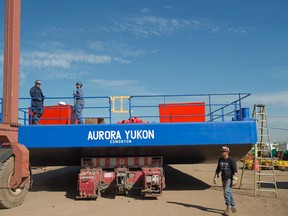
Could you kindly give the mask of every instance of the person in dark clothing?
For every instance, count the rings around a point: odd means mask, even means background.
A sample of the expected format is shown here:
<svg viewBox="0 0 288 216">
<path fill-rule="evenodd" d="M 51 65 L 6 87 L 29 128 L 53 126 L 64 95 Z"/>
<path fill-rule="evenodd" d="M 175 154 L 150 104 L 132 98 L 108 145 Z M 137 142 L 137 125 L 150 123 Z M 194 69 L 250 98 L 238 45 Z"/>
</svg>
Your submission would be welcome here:
<svg viewBox="0 0 288 216">
<path fill-rule="evenodd" d="M 230 150 L 227 146 L 223 146 L 220 150 L 221 154 L 221 157 L 218 161 L 218 163 L 213 181 L 215 185 L 217 181 L 217 178 L 219 178 L 219 173 L 221 172 L 222 185 L 224 193 L 225 203 L 227 207 L 225 211 L 224 210 L 224 215 L 228 216 L 232 213 L 236 213 L 237 212 L 235 202 L 232 191 L 232 186 L 235 186 L 238 178 L 237 177 L 237 167 L 236 162 L 233 158 L 229 157 Z"/>
<path fill-rule="evenodd" d="M 42 115 L 43 115 L 44 109 L 43 110 L 44 100 L 45 96 L 44 96 L 42 91 L 41 88 L 41 82 L 40 80 L 36 80 L 35 82 L 35 86 L 33 86 L 30 90 L 30 95 L 32 99 L 31 104 L 32 122 L 32 124 L 36 125 L 39 124 L 39 121 Z"/>
<path fill-rule="evenodd" d="M 84 93 L 82 87 L 83 86 L 81 82 L 80 81 L 76 83 L 76 90 L 73 94 L 75 100 L 74 106 L 74 110 L 76 117 L 78 121 L 78 124 L 83 124 L 84 122 L 82 115 L 82 109 L 83 111 L 85 101 L 84 100 Z"/>
</svg>

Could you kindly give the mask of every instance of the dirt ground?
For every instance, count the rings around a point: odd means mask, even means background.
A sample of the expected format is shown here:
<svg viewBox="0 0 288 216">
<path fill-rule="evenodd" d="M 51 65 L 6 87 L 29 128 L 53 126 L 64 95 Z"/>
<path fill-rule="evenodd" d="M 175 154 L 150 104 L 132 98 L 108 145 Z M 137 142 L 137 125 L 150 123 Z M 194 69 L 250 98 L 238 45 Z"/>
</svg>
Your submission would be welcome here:
<svg viewBox="0 0 288 216">
<path fill-rule="evenodd" d="M 48 167 L 47 170 L 34 169 L 34 186 L 23 204 L 18 208 L 7 210 L 0 210 L 0 216 L 54 216 L 105 215 L 114 216 L 135 215 L 133 216 L 142 215 L 149 216 L 158 215 L 173 216 L 177 215 L 181 216 L 190 215 L 221 215 L 225 206 L 222 191 L 220 179 L 215 187 L 212 182 L 216 164 L 199 164 L 197 165 L 179 165 L 167 166 L 165 169 L 167 186 L 162 196 L 156 199 L 143 199 L 140 197 L 127 197 L 123 196 L 111 197 L 103 197 L 99 198 L 95 201 L 83 201 L 75 200 L 77 193 L 76 186 L 78 167 Z M 277 171 L 277 179 L 279 190 L 279 197 L 277 200 L 274 193 L 270 193 L 262 194 L 256 198 L 253 197 L 253 171 L 245 171 L 245 175 L 243 189 L 234 189 L 235 198 L 238 211 L 235 215 L 243 216 L 252 215 L 256 216 L 273 215 L 288 215 L 288 171 Z"/>
</svg>

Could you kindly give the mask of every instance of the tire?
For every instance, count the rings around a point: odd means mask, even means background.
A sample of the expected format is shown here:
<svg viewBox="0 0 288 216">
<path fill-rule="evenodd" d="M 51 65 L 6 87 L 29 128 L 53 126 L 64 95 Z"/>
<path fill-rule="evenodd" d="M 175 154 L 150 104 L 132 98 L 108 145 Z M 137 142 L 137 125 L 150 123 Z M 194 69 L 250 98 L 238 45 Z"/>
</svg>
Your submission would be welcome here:
<svg viewBox="0 0 288 216">
<path fill-rule="evenodd" d="M 14 157 L 10 157 L 0 168 L 0 209 L 8 209 L 16 207 L 22 204 L 29 190 L 30 186 L 30 178 L 29 176 L 29 181 L 25 186 L 24 188 L 12 189 L 10 189 L 10 177 L 13 175 L 14 171 Z"/>
</svg>

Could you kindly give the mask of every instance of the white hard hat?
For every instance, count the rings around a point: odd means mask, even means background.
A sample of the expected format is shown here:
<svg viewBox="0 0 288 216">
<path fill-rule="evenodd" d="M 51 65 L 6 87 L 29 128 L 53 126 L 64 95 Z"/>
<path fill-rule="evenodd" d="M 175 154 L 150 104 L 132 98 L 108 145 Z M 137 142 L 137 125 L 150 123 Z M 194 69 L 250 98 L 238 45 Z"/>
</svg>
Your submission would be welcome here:
<svg viewBox="0 0 288 216">
<path fill-rule="evenodd" d="M 230 152 L 230 151 L 229 147 L 225 146 L 221 147 L 220 151 L 223 152 Z"/>
<path fill-rule="evenodd" d="M 62 105 L 62 106 L 66 105 L 66 103 L 62 101 L 60 101 L 59 100 L 58 105 Z"/>
</svg>

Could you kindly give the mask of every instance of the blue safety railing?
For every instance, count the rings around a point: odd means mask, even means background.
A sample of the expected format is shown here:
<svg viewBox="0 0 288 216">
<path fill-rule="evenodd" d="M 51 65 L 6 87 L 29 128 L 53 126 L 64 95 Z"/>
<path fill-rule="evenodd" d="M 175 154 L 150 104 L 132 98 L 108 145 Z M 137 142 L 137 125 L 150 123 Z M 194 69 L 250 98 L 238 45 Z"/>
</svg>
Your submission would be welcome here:
<svg viewBox="0 0 288 216">
<path fill-rule="evenodd" d="M 83 111 L 83 119 L 100 118 L 111 124 L 112 122 L 110 97 L 106 96 L 101 97 L 84 97 L 85 105 Z M 45 97 L 44 104 L 44 114 L 45 112 L 45 108 L 49 108 L 51 110 L 58 110 L 64 107 L 67 109 L 67 105 L 70 110 L 71 115 L 70 117 L 64 116 L 65 117 L 60 116 L 52 117 L 41 117 L 41 121 L 47 121 L 58 120 L 59 122 L 62 120 L 70 120 L 66 122 L 75 122 L 76 118 L 74 114 L 74 109 L 75 97 Z M 31 106 L 32 108 L 31 98 L 19 98 L 21 106 L 19 109 L 19 119 L 24 125 L 28 125 L 27 124 L 31 125 L 33 120 Z M 64 101 L 65 105 L 62 105 Z"/>
<path fill-rule="evenodd" d="M 202 121 L 210 122 L 219 121 L 239 121 L 249 117 L 249 111 L 244 111 L 242 101 L 250 95 L 249 93 L 233 93 L 231 94 L 196 94 L 174 95 L 139 95 L 124 97 L 128 99 L 122 102 L 113 101 L 113 97 L 106 96 L 100 97 L 85 97 L 85 105 L 83 111 L 83 117 L 85 120 L 96 118 L 105 120 L 105 124 L 122 123 L 122 119 L 128 121 L 133 124 L 133 117 L 137 117 L 147 123 L 165 123 L 178 121 L 177 122 L 185 121 L 185 119 L 201 117 Z M 71 108 L 71 114 L 70 118 L 67 122 L 71 123 L 75 122 L 75 116 L 73 116 L 74 97 L 47 97 L 45 99 L 44 106 L 50 109 L 58 109 L 62 106 L 57 104 L 61 101 L 68 105 L 69 109 Z M 31 98 L 20 98 L 19 101 L 20 106 L 19 111 L 19 123 L 25 125 L 32 124 L 31 111 Z M 198 106 L 200 106 L 205 112 L 184 114 L 180 113 L 174 114 L 168 113 L 169 109 L 173 108 L 181 110 L 181 106 L 191 106 L 192 110 Z M 45 117 L 44 114 L 40 121 L 63 120 L 68 120 L 66 116 Z M 122 112 L 115 112 L 115 110 L 122 110 Z M 0 107 L 2 104 L 2 98 L 0 101 Z"/>
<path fill-rule="evenodd" d="M 145 119 L 146 118 L 150 118 L 156 119 L 163 118 L 167 118 L 166 111 L 166 105 L 183 102 L 187 103 L 192 102 L 204 102 L 205 110 L 205 114 L 173 115 L 174 118 L 199 117 L 205 117 L 205 121 L 224 121 L 239 120 L 243 120 L 242 100 L 246 98 L 251 95 L 248 93 L 232 93 L 228 94 L 202 94 L 180 95 L 162 95 L 144 96 L 146 95 L 138 96 L 132 96 L 129 103 L 130 111 L 130 119 L 134 116 Z M 133 111 L 136 109 L 146 109 L 146 112 L 152 109 L 157 109 L 160 104 L 164 106 L 164 115 L 160 116 L 159 114 L 149 115 L 141 115 Z M 151 99 L 158 101 L 154 104 L 148 104 Z M 204 106 L 200 104 L 198 106 Z M 192 106 L 197 106 L 197 105 L 191 105 Z M 176 104 L 175 107 L 179 105 Z"/>
</svg>

